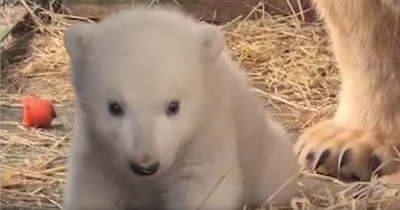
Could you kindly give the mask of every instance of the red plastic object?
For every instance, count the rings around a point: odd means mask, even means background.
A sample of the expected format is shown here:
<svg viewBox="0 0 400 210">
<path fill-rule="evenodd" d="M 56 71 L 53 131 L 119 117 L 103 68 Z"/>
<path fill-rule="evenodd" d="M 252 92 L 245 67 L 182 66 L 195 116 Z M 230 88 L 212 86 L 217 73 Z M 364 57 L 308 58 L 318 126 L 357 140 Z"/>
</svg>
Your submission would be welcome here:
<svg viewBox="0 0 400 210">
<path fill-rule="evenodd" d="M 49 102 L 45 100 L 28 96 L 24 96 L 22 100 L 23 112 L 23 116 L 22 123 L 24 126 L 31 127 L 46 127 L 50 125 L 51 125 L 52 120 L 57 117 L 53 105 Z"/>
</svg>

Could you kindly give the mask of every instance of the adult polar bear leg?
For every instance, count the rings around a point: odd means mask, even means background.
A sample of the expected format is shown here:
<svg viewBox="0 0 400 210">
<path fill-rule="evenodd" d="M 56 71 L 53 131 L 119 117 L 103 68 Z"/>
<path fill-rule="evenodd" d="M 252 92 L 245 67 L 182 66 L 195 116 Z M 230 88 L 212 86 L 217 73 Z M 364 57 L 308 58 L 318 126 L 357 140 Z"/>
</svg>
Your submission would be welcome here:
<svg viewBox="0 0 400 210">
<path fill-rule="evenodd" d="M 379 0 L 375 1 L 355 0 L 313 0 L 326 24 L 333 42 L 333 48 L 342 76 L 342 83 L 340 101 L 336 115 L 333 119 L 322 122 L 306 130 L 300 137 L 295 147 L 295 151 L 299 154 L 299 162 L 304 168 L 313 169 L 325 174 L 338 175 L 345 179 L 355 179 L 369 180 L 373 174 L 384 175 L 396 173 L 400 168 L 399 162 L 392 161 L 393 157 L 398 157 L 396 150 L 400 148 L 400 10 L 400 1 L 394 0 Z"/>
</svg>

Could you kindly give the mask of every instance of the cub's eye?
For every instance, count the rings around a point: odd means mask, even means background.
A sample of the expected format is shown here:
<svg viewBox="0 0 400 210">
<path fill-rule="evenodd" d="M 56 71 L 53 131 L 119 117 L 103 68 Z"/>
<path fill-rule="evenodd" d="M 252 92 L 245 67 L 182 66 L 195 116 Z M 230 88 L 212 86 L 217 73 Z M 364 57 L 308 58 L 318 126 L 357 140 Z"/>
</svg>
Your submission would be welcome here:
<svg viewBox="0 0 400 210">
<path fill-rule="evenodd" d="M 113 101 L 108 104 L 108 110 L 111 115 L 116 116 L 123 116 L 124 114 L 124 112 L 122 108 L 118 102 Z"/>
<path fill-rule="evenodd" d="M 166 110 L 166 115 L 174 115 L 178 113 L 179 111 L 180 105 L 179 101 L 174 100 L 170 102 Z"/>
</svg>

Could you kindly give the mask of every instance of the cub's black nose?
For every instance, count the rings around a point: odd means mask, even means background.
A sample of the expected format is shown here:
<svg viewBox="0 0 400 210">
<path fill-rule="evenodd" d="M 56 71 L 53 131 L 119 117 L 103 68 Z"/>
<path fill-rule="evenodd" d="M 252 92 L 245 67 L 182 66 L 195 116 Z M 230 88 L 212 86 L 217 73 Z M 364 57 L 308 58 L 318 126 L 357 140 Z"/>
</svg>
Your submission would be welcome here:
<svg viewBox="0 0 400 210">
<path fill-rule="evenodd" d="M 134 173 L 140 176 L 150 176 L 154 174 L 158 171 L 160 165 L 159 163 L 155 163 L 148 166 L 143 166 L 133 161 L 131 162 L 130 163 L 130 167 L 133 172 Z"/>
</svg>

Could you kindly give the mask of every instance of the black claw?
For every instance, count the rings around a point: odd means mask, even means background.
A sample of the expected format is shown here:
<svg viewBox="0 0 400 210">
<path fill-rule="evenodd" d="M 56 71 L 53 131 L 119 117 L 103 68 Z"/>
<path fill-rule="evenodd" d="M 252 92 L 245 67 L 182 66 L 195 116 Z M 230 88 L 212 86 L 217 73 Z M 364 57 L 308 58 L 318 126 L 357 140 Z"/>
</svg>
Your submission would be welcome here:
<svg viewBox="0 0 400 210">
<path fill-rule="evenodd" d="M 299 156 L 304 147 L 305 144 L 302 144 L 299 150 L 298 150 L 296 155 Z"/>
<path fill-rule="evenodd" d="M 314 166 L 313 169 L 314 170 L 318 169 L 318 168 L 326 162 L 331 154 L 331 151 L 330 150 L 327 150 L 323 151 L 320 155 L 316 157 L 316 161 Z"/>
<path fill-rule="evenodd" d="M 309 152 L 306 157 L 306 160 L 312 162 L 314 161 L 315 157 L 315 152 Z"/>
<path fill-rule="evenodd" d="M 339 155 L 338 162 L 338 170 L 340 171 L 341 168 L 348 164 L 353 154 L 352 150 L 350 149 L 351 148 L 347 149 Z"/>
<path fill-rule="evenodd" d="M 349 173 L 351 174 L 339 174 L 339 177 L 335 177 L 338 178 L 342 181 L 349 183 L 360 181 L 361 179 L 358 175 L 354 173 Z"/>
<path fill-rule="evenodd" d="M 352 173 L 350 177 L 350 178 L 353 182 L 356 181 L 360 181 L 361 179 L 359 176 L 354 173 Z"/>
<path fill-rule="evenodd" d="M 369 163 L 371 174 L 375 172 L 376 169 L 380 166 L 382 162 L 378 156 L 374 154 L 371 158 Z M 377 172 L 376 170 L 376 173 L 378 177 L 381 176 L 379 169 Z"/>
</svg>

